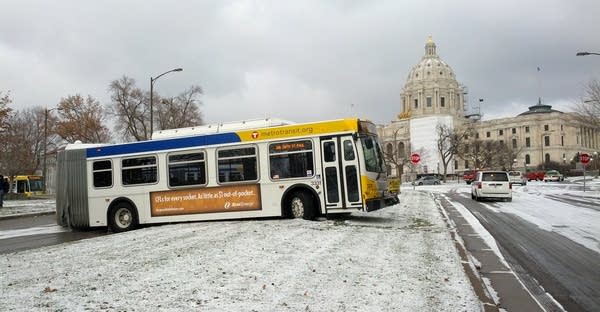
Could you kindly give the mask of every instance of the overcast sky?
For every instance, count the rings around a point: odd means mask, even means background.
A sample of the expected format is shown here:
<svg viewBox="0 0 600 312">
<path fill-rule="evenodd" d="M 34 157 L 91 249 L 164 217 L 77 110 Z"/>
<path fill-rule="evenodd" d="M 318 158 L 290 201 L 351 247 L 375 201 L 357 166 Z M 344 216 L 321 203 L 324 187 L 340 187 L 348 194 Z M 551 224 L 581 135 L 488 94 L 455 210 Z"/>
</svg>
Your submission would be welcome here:
<svg viewBox="0 0 600 312">
<path fill-rule="evenodd" d="M 579 51 L 600 52 L 600 0 L 492 1 L 249 1 L 51 1 L 3 0 L 0 5 L 0 92 L 10 92 L 15 110 L 35 106 L 55 107 L 62 97 L 75 94 L 92 95 L 104 105 L 110 105 L 108 84 L 124 75 L 135 79 L 139 87 L 149 91 L 150 77 L 181 66 L 185 71 L 166 74 L 154 83 L 155 91 L 164 96 L 174 96 L 192 85 L 200 85 L 204 91 L 201 108 L 207 123 L 268 117 L 277 117 L 299 122 L 357 116 L 383 124 L 395 119 L 400 110 L 400 92 L 411 68 L 421 60 L 428 35 L 432 36 L 440 56 L 454 71 L 459 82 L 467 86 L 469 103 L 475 105 L 480 97 L 484 99 L 481 109 L 485 119 L 513 116 L 524 111 L 541 96 L 544 102 L 560 110 L 568 110 L 583 94 L 583 86 L 593 78 L 600 78 L 600 56 L 574 56 Z"/>
</svg>

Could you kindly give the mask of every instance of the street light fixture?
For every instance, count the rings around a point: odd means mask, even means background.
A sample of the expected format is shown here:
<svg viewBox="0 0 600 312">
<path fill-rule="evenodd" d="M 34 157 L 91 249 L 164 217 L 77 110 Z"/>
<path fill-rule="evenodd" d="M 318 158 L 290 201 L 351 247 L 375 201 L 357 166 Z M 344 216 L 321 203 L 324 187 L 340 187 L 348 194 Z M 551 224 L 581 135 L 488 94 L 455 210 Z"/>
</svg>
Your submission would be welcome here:
<svg viewBox="0 0 600 312">
<path fill-rule="evenodd" d="M 47 129 L 48 125 L 48 113 L 54 110 L 61 110 L 60 108 L 56 107 L 55 108 L 49 109 L 46 108 L 44 113 L 44 136 L 43 149 L 44 153 L 43 160 L 43 168 L 44 189 L 43 191 L 45 195 L 47 192 L 47 147 L 48 133 Z"/>
<path fill-rule="evenodd" d="M 580 56 L 595 55 L 600 55 L 600 53 L 590 52 L 578 52 L 577 51 L 576 56 Z"/>
<path fill-rule="evenodd" d="M 156 80 L 162 76 L 168 73 L 173 72 L 179 72 L 184 70 L 181 68 L 176 68 L 171 70 L 170 70 L 163 73 L 154 78 L 152 77 L 151 76 L 150 83 L 150 137 L 152 136 L 153 130 L 153 85 Z"/>
</svg>

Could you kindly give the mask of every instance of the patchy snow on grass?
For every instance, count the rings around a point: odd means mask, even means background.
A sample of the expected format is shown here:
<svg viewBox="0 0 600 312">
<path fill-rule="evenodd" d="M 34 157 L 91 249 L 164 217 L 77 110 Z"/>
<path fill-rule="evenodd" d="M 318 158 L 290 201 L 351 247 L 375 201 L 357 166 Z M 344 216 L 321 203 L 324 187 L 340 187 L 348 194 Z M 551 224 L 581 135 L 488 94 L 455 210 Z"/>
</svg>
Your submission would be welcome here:
<svg viewBox="0 0 600 312">
<path fill-rule="evenodd" d="M 432 196 L 425 193 L 403 190 L 401 204 L 370 213 L 353 213 L 349 218 L 315 221 L 277 219 L 188 223 L 148 227 L 137 230 L 4 255 L 0 256 L 0 310 L 35 311 L 111 310 L 128 311 L 185 311 L 190 310 L 215 311 L 482 311 L 481 306 L 464 272 L 453 242 Z"/>
</svg>

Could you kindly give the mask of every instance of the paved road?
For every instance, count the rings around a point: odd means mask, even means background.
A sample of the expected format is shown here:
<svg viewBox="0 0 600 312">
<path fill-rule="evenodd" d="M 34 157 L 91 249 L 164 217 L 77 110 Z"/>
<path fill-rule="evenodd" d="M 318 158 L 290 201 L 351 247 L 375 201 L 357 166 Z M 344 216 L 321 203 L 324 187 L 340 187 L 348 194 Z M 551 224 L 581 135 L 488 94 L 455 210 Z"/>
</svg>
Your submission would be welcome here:
<svg viewBox="0 0 600 312">
<path fill-rule="evenodd" d="M 107 234 L 107 229 L 101 229 L 86 231 L 72 231 L 67 228 L 60 227 L 56 223 L 56 218 L 54 214 L 49 215 L 31 216 L 6 219 L 0 219 L 0 254 L 15 252 L 51 245 L 88 238 L 99 236 Z"/>
<path fill-rule="evenodd" d="M 600 311 L 600 254 L 589 249 L 559 234 L 543 230 L 537 226 L 524 220 L 513 214 L 493 212 L 480 203 L 453 192 L 446 194 L 454 201 L 461 203 L 471 211 L 485 228 L 496 240 L 504 256 L 516 272 L 521 274 L 525 284 L 529 287 L 535 282 L 527 276 L 532 277 L 568 311 Z M 485 202 L 489 205 L 496 205 L 492 202 Z M 531 292 L 539 293 L 539 289 Z"/>
</svg>

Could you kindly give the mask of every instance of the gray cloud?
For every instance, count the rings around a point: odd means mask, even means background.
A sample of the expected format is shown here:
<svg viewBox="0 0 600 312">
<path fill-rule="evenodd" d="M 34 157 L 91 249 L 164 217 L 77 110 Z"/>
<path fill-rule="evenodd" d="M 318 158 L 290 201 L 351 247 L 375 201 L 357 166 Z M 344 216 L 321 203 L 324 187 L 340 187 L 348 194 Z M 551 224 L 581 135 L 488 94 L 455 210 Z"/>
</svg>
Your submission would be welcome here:
<svg viewBox="0 0 600 312">
<path fill-rule="evenodd" d="M 533 1 L 529 3 L 515 0 L 490 3 L 486 1 L 421 1 L 414 3 L 399 1 L 155 1 L 58 1 L 4 1 L 0 29 L 0 91 L 10 91 L 16 108 L 37 105 L 55 106 L 61 98 L 74 93 L 90 94 L 105 104 L 109 104 L 108 83 L 124 75 L 137 79 L 138 86 L 149 89 L 149 78 L 175 67 L 183 67 L 185 71 L 162 77 L 154 86 L 161 95 L 173 96 L 193 84 L 201 85 L 205 92 L 202 106 L 207 123 L 269 116 L 301 121 L 346 117 L 356 115 L 381 123 L 394 119 L 400 109 L 399 94 L 409 71 L 421 58 L 428 35 L 432 35 L 442 59 L 452 67 L 459 81 L 468 87 L 470 103 L 484 97 L 482 111 L 487 117 L 510 116 L 524 111 L 540 98 L 559 109 L 568 109 L 570 103 L 580 97 L 584 84 L 600 72 L 600 56 L 575 57 L 575 52 L 585 50 L 600 52 L 600 38 L 596 32 L 600 4 L 596 1 Z"/>
</svg>

